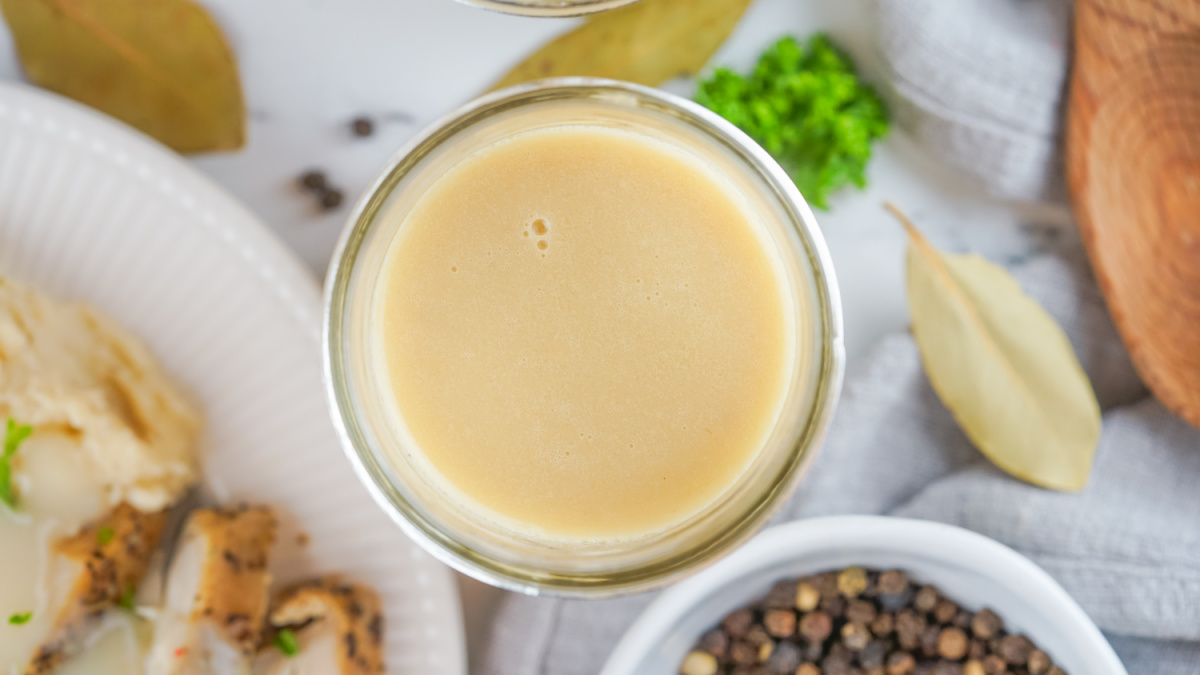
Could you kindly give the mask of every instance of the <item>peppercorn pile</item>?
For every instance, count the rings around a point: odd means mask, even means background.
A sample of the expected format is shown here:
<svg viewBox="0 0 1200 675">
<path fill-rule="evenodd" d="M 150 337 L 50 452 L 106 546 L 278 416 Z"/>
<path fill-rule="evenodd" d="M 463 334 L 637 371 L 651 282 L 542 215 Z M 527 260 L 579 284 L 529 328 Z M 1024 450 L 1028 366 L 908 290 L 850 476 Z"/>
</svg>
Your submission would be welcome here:
<svg viewBox="0 0 1200 675">
<path fill-rule="evenodd" d="M 1007 634 L 999 617 L 989 609 L 967 612 L 931 586 L 914 584 L 899 569 L 879 572 L 855 567 L 777 583 L 762 601 L 727 615 L 718 627 L 705 634 L 680 666 L 681 675 L 1066 675 L 1025 636 Z"/>
</svg>

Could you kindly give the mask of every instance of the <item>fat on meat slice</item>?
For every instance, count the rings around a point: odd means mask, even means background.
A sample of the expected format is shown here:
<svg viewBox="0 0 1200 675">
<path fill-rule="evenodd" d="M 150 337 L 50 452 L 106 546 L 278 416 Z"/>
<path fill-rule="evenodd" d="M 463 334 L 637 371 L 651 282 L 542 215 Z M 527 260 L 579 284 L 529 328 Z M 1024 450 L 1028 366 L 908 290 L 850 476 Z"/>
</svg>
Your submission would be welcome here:
<svg viewBox="0 0 1200 675">
<path fill-rule="evenodd" d="M 380 600 L 375 592 L 368 587 L 348 582 L 336 576 L 328 576 L 294 586 L 286 590 L 275 600 L 270 616 L 271 627 L 274 631 L 289 630 L 295 634 L 299 649 L 290 656 L 274 646 L 265 647 L 254 662 L 255 675 L 377 675 L 384 672 L 382 643 L 384 626 Z"/>
<path fill-rule="evenodd" d="M 146 663 L 146 675 L 246 675 L 251 672 L 251 660 L 259 646 L 268 609 L 271 578 L 267 568 L 277 522 L 274 513 L 266 507 L 244 507 L 230 510 L 202 509 L 193 513 L 185 526 L 167 577 L 164 604 L 157 610 L 153 643 Z"/>
<path fill-rule="evenodd" d="M 121 503 L 98 520 L 82 528 L 79 533 L 56 542 L 52 563 L 55 623 L 46 639 L 36 651 L 24 671 L 25 675 L 47 675 L 82 648 L 101 625 L 105 613 L 133 595 L 146 572 L 168 519 L 167 511 L 143 512 L 126 503 Z"/>
</svg>

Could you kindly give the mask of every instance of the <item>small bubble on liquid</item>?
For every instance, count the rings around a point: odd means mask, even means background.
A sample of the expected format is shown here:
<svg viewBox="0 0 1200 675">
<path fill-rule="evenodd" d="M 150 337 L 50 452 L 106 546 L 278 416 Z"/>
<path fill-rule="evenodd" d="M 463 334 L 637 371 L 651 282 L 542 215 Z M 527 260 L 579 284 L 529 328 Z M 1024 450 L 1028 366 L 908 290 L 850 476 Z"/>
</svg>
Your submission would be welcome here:
<svg viewBox="0 0 1200 675">
<path fill-rule="evenodd" d="M 523 232 L 523 236 L 526 237 L 530 236 L 529 235 L 529 233 L 527 230 Z"/>
<path fill-rule="evenodd" d="M 535 234 L 539 235 L 543 235 L 547 233 L 549 228 L 545 220 L 540 218 L 533 221 L 532 228 Z"/>
<path fill-rule="evenodd" d="M 540 250 L 545 250 L 548 248 L 548 244 L 546 241 L 542 240 L 537 243 L 537 248 Z"/>
</svg>

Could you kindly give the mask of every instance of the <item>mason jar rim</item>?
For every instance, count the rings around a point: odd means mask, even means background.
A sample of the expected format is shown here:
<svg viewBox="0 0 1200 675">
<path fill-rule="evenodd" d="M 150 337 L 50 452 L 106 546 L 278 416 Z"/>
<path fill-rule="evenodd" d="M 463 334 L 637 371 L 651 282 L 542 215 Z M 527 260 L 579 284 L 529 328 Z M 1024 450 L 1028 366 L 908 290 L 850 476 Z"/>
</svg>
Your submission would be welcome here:
<svg viewBox="0 0 1200 675">
<path fill-rule="evenodd" d="M 326 279 L 322 328 L 324 380 L 332 420 L 343 449 L 359 479 L 380 508 L 412 539 L 442 562 L 467 575 L 494 586 L 533 595 L 594 598 L 651 590 L 705 567 L 755 535 L 787 500 L 808 470 L 825 435 L 840 392 L 845 363 L 841 301 L 830 255 L 812 212 L 791 179 L 765 151 L 732 124 L 702 106 L 660 90 L 626 82 L 598 78 L 572 77 L 548 79 L 511 87 L 481 96 L 444 116 L 410 139 L 392 158 L 357 203 L 337 243 Z M 423 157 L 455 135 L 444 133 L 458 123 L 489 111 L 546 100 L 538 96 L 572 95 L 598 91 L 611 96 L 631 96 L 694 119 L 701 130 L 737 150 L 742 160 L 767 177 L 803 241 L 813 275 L 817 282 L 822 341 L 818 377 L 808 422 L 793 445 L 786 475 L 773 484 L 732 530 L 718 533 L 684 557 L 601 575 L 540 574 L 535 570 L 520 570 L 463 545 L 427 519 L 413 505 L 386 490 L 388 482 L 376 458 L 357 429 L 345 376 L 341 329 L 346 291 L 362 240 L 375 222 L 377 209 L 398 183 Z"/>
<path fill-rule="evenodd" d="M 532 2 L 528 0 L 457 0 L 462 3 L 502 13 L 533 17 L 573 17 L 606 11 L 632 4 L 639 0 L 559 0 L 553 3 L 539 2 Z"/>
</svg>

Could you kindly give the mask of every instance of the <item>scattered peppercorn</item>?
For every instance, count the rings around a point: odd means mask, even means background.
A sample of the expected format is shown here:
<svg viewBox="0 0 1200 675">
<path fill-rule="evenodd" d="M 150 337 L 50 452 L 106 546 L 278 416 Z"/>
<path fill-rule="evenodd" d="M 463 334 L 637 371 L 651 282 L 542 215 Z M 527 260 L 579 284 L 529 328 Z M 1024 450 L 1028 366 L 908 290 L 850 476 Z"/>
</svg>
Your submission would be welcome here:
<svg viewBox="0 0 1200 675">
<path fill-rule="evenodd" d="M 935 607 L 934 612 L 934 616 L 939 623 L 952 623 L 958 614 L 958 608 L 956 604 L 948 600 L 942 599 Z"/>
<path fill-rule="evenodd" d="M 1023 636 L 1015 635 L 1009 635 L 1002 638 L 1000 642 L 998 651 L 1000 655 L 1008 664 L 1021 666 L 1026 664 L 1027 660 L 1034 648 L 1031 642 Z"/>
<path fill-rule="evenodd" d="M 938 652 L 943 658 L 955 661 L 963 659 L 967 654 L 969 646 L 969 641 L 966 633 L 957 627 L 949 627 L 941 630 L 938 637 Z"/>
<path fill-rule="evenodd" d="M 932 586 L 914 584 L 902 570 L 876 571 L 853 567 L 839 571 L 780 581 L 761 600 L 726 615 L 719 626 L 705 633 L 679 667 L 683 675 L 1067 675 L 1025 636 L 1007 634 L 1000 619 L 992 610 L 966 611 Z"/>
<path fill-rule="evenodd" d="M 817 608 L 820 601 L 820 593 L 812 584 L 804 582 L 800 582 L 797 587 L 795 599 L 795 608 L 803 612 L 808 612 Z"/>
<path fill-rule="evenodd" d="M 1000 630 L 1002 623 L 998 616 L 990 609 L 985 608 L 974 614 L 971 621 L 971 629 L 975 637 L 985 640 L 993 638 Z"/>
<path fill-rule="evenodd" d="M 849 602 L 845 613 L 847 620 L 852 622 L 866 625 L 871 623 L 876 617 L 877 611 L 875 605 L 868 601 L 857 599 Z"/>
<path fill-rule="evenodd" d="M 766 660 L 766 667 L 772 673 L 779 675 L 794 675 L 801 662 L 801 655 L 799 647 L 791 642 L 784 641 L 779 643 Z"/>
<path fill-rule="evenodd" d="M 324 190 L 327 186 L 327 177 L 325 173 L 319 170 L 314 170 L 305 171 L 301 176 L 299 180 L 301 187 L 307 190 L 316 191 Z"/>
<path fill-rule="evenodd" d="M 888 570 L 880 574 L 878 585 L 881 594 L 895 595 L 903 593 L 908 588 L 909 584 L 907 575 L 903 571 L 897 570 Z"/>
<path fill-rule="evenodd" d="M 298 178 L 299 185 L 305 190 L 315 195 L 321 208 L 326 211 L 338 208 L 344 202 L 344 195 L 341 190 L 331 185 L 326 174 L 322 171 L 314 169 L 305 172 Z"/>
<path fill-rule="evenodd" d="M 861 624 L 855 623 L 846 623 L 842 628 L 841 632 L 842 638 L 842 643 L 849 649 L 856 652 L 861 650 L 866 647 L 871 638 L 870 633 L 866 627 Z"/>
<path fill-rule="evenodd" d="M 1051 661 L 1046 653 L 1035 648 L 1029 655 L 1027 662 L 1027 669 L 1031 675 L 1044 675 L 1049 671 L 1052 666 Z"/>
<path fill-rule="evenodd" d="M 733 664 L 751 665 L 757 662 L 758 651 L 756 647 L 746 642 L 738 641 L 733 644 L 730 651 L 730 657 Z"/>
<path fill-rule="evenodd" d="M 932 612 L 939 601 L 939 595 L 935 587 L 929 586 L 923 586 L 917 593 L 912 605 L 918 610 L 922 612 Z"/>
<path fill-rule="evenodd" d="M 754 613 L 748 609 L 742 609 L 734 612 L 725 617 L 720 627 L 732 638 L 740 638 L 744 636 L 754 622 Z"/>
<path fill-rule="evenodd" d="M 334 210 L 342 204 L 344 197 L 342 192 L 336 189 L 331 189 L 324 192 L 321 196 L 320 204 L 324 210 Z"/>
<path fill-rule="evenodd" d="M 686 656 L 680 668 L 681 675 L 715 675 L 718 671 L 718 661 L 711 655 L 701 651 L 693 651 Z"/>
<path fill-rule="evenodd" d="M 820 611 L 814 611 L 803 616 L 799 624 L 800 635 L 811 643 L 818 643 L 822 642 L 828 638 L 832 632 L 833 628 L 833 622 L 829 615 Z"/>
<path fill-rule="evenodd" d="M 360 137 L 366 137 L 372 135 L 374 131 L 374 124 L 370 118 L 364 116 L 360 116 L 352 121 L 351 126 L 354 135 Z"/>
<path fill-rule="evenodd" d="M 777 609 L 768 611 L 764 616 L 763 622 L 767 632 L 772 636 L 776 638 L 788 638 L 795 634 L 797 620 L 794 611 L 787 609 Z"/>
<path fill-rule="evenodd" d="M 839 591 L 848 598 L 855 598 L 862 594 L 868 585 L 868 580 L 866 571 L 862 568 L 856 567 L 850 567 L 839 573 L 837 580 L 837 586 Z"/>
<path fill-rule="evenodd" d="M 914 672 L 916 664 L 914 657 L 909 652 L 894 652 L 887 658 L 886 671 L 888 675 L 908 675 Z"/>
<path fill-rule="evenodd" d="M 711 630 L 702 637 L 699 645 L 699 649 L 714 656 L 717 660 L 723 660 L 726 656 L 728 652 L 730 639 L 726 633 L 719 628 Z"/>
</svg>

